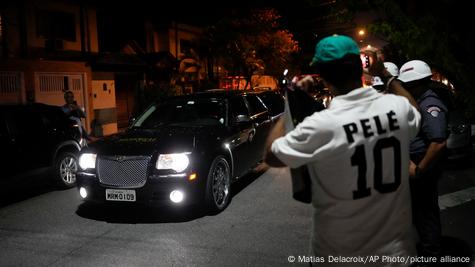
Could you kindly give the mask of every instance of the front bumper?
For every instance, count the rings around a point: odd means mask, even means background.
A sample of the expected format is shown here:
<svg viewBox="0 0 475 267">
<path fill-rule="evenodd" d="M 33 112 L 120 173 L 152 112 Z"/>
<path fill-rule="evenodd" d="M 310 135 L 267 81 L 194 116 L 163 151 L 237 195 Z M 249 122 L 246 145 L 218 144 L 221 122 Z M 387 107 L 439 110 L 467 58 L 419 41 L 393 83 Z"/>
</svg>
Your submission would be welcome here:
<svg viewBox="0 0 475 267">
<path fill-rule="evenodd" d="M 87 197 L 82 199 L 88 202 L 111 203 L 119 204 L 122 203 L 132 203 L 130 202 L 126 202 L 106 200 L 106 189 L 134 190 L 136 198 L 134 203 L 153 206 L 168 205 L 189 205 L 200 204 L 203 200 L 205 187 L 204 187 L 199 179 L 200 177 L 190 181 L 188 178 L 189 173 L 182 177 L 160 177 L 157 175 L 149 175 L 144 185 L 138 188 L 117 187 L 101 184 L 96 175 L 82 172 L 77 172 L 77 183 L 78 189 L 85 188 L 87 192 Z M 184 198 L 182 202 L 178 203 L 173 203 L 170 198 L 170 193 L 174 190 L 179 190 L 184 193 Z"/>
</svg>

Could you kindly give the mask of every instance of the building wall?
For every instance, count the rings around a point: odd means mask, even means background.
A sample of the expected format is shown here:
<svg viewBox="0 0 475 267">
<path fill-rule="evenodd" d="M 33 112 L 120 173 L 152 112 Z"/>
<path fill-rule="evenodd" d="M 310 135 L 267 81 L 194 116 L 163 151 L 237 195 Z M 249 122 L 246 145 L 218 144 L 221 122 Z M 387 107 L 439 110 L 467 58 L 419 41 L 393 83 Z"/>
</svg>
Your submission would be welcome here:
<svg viewBox="0 0 475 267">
<path fill-rule="evenodd" d="M 93 101 L 92 104 L 94 112 L 96 127 L 93 131 L 96 136 L 100 136 L 109 135 L 117 132 L 118 130 L 115 86 L 114 73 L 110 72 L 92 72 L 92 97 Z"/>
<path fill-rule="evenodd" d="M 172 55 L 181 59 L 183 58 L 184 54 L 182 51 L 182 46 L 180 40 L 192 41 L 200 36 L 201 32 L 200 28 L 182 24 L 177 24 L 173 23 L 171 27 L 169 28 L 168 33 L 168 37 L 169 45 L 168 43 L 169 50 Z"/>
<path fill-rule="evenodd" d="M 42 57 L 45 53 L 46 42 L 49 38 L 40 35 L 38 28 L 39 14 L 43 11 L 52 11 L 66 14 L 70 14 L 74 16 L 75 41 L 65 40 L 61 41 L 61 37 L 56 39 L 64 46 L 57 51 L 72 51 L 81 52 L 81 7 L 78 5 L 56 1 L 27 1 L 18 3 L 9 4 L 4 7 L 4 29 L 7 47 L 10 52 L 8 58 L 16 58 L 21 56 L 36 57 Z M 96 10 L 87 6 L 83 13 L 85 28 L 85 38 L 84 43 L 86 51 L 94 53 L 98 52 L 97 20 L 96 15 Z M 22 55 L 22 47 L 26 47 L 26 51 L 28 55 Z"/>
<path fill-rule="evenodd" d="M 172 47 L 171 49 L 170 44 L 167 32 L 153 32 L 154 39 L 153 46 L 153 52 L 170 51 L 171 51 Z"/>
<path fill-rule="evenodd" d="M 95 9 L 82 4 L 69 1 L 55 1 L 28 0 L 24 1 L 9 1 L 2 6 L 2 17 L 3 37 L 5 41 L 7 54 L 0 62 L 0 94 L 0 103 L 14 103 L 39 102 L 54 105 L 64 105 L 63 90 L 72 89 L 79 104 L 84 107 L 87 117 L 85 121 L 85 128 L 90 130 L 90 123 L 94 118 L 92 103 L 92 90 L 91 69 L 85 62 L 71 61 L 54 61 L 45 59 L 66 55 L 78 55 L 83 51 L 94 53 L 98 51 L 97 21 Z M 46 16 L 52 12 L 58 16 L 66 15 L 67 20 L 74 29 L 74 40 L 65 40 L 61 42 L 63 47 L 59 47 L 50 51 L 46 49 L 46 40 L 51 39 L 51 36 L 43 35 L 47 30 L 40 31 L 39 28 L 48 29 L 56 27 L 59 22 Z M 17 96 L 7 91 L 16 86 L 21 89 Z M 84 40 L 81 40 L 81 17 L 83 18 L 84 32 Z"/>
<path fill-rule="evenodd" d="M 272 76 L 266 75 L 252 75 L 251 80 L 251 85 L 249 85 L 253 88 L 262 88 L 277 89 L 278 87 L 278 83 L 277 79 Z"/>
<path fill-rule="evenodd" d="M 39 10 L 58 11 L 74 14 L 75 20 L 75 29 L 76 41 L 63 41 L 63 50 L 81 51 L 81 37 L 80 22 L 80 10 L 79 6 L 75 6 L 62 3 L 58 2 L 33 2 L 26 5 L 26 16 L 27 34 L 27 42 L 30 49 L 34 51 L 39 48 L 44 48 L 45 44 L 46 38 L 38 35 L 37 30 L 37 16 Z"/>
<path fill-rule="evenodd" d="M 7 57 L 11 58 L 20 56 L 21 51 L 20 50 L 20 16 L 18 8 L 15 6 L 6 6 L 2 15 L 3 38 L 5 38 L 5 42 L 8 46 L 3 49 L 7 49 L 8 53 Z"/>
<path fill-rule="evenodd" d="M 99 51 L 98 33 L 97 26 L 97 14 L 96 10 L 92 8 L 88 8 L 86 13 L 87 31 L 86 36 L 89 38 L 88 41 L 90 48 L 89 52 L 96 53 L 100 52 Z"/>
<path fill-rule="evenodd" d="M 76 99 L 80 105 L 84 106 L 86 113 L 86 118 L 85 123 L 86 129 L 90 130 L 90 123 L 94 116 L 92 105 L 92 96 L 91 87 L 92 89 L 91 71 L 90 67 L 84 62 L 54 61 L 33 60 L 11 59 L 3 61 L 0 65 L 0 72 L 18 72 L 22 73 L 23 79 L 22 83 L 25 91 L 24 93 L 25 97 L 21 98 L 18 103 L 25 102 L 37 102 L 54 105 L 60 105 L 64 104 L 64 99 L 61 99 L 62 93 L 52 93 L 48 98 L 48 94 L 39 94 L 38 81 L 38 74 L 45 74 L 62 75 L 67 76 L 72 74 L 83 76 L 83 92 L 81 92 L 81 96 L 76 95 Z M 34 99 L 40 95 L 40 99 Z M 0 103 L 3 101 L 0 98 Z"/>
</svg>

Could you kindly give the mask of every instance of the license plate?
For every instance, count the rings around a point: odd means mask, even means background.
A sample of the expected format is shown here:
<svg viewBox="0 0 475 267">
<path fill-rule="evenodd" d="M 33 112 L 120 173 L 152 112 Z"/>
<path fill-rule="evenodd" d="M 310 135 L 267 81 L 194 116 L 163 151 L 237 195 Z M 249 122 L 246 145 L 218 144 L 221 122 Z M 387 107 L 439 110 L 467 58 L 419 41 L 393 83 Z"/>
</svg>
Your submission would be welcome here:
<svg viewBox="0 0 475 267">
<path fill-rule="evenodd" d="M 106 189 L 106 200 L 111 201 L 119 201 L 134 202 L 136 201 L 136 197 L 135 190 L 130 190 L 110 189 Z"/>
</svg>

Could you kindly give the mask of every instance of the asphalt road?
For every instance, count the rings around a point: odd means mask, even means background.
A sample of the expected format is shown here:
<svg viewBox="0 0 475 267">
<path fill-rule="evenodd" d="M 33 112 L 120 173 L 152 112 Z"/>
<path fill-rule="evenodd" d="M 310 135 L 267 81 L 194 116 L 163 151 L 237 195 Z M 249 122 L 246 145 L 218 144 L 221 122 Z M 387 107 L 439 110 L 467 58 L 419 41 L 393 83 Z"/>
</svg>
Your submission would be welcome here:
<svg viewBox="0 0 475 267">
<path fill-rule="evenodd" d="M 233 187 L 233 200 L 227 209 L 218 215 L 210 216 L 192 209 L 185 209 L 174 212 L 164 209 L 84 205 L 80 200 L 76 189 L 56 190 L 42 179 L 24 182 L 20 185 L 2 187 L 0 201 L 0 266 L 289 266 L 288 256 L 307 255 L 310 236 L 311 206 L 292 201 L 289 176 L 287 169 L 271 169 L 261 175 L 248 175 Z M 472 256 L 475 245 L 475 201 L 469 199 L 453 205 L 441 211 L 447 253 L 457 256 Z M 469 162 L 461 167 L 456 165 L 446 171 L 441 182 L 441 196 L 475 187 L 475 166 Z"/>
<path fill-rule="evenodd" d="M 175 266 L 191 265 L 232 266 L 260 265 L 267 266 L 288 265 L 288 255 L 304 255 L 308 249 L 311 209 L 309 205 L 301 204 L 291 199 L 288 172 L 284 169 L 271 169 L 259 177 L 248 176 L 235 186 L 234 197 L 228 208 L 218 215 L 208 216 L 189 210 L 178 212 L 170 212 L 163 209 L 133 208 L 123 208 L 88 206 L 82 204 L 75 189 L 47 192 L 8 204 L 0 209 L 0 266 Z"/>
</svg>

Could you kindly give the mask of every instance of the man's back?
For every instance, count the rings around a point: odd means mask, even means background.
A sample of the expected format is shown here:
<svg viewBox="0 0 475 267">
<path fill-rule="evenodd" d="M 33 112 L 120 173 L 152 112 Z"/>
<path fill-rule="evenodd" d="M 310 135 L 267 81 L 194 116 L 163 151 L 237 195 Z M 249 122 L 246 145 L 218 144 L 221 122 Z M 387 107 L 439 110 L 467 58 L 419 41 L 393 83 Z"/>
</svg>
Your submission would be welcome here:
<svg viewBox="0 0 475 267">
<path fill-rule="evenodd" d="M 293 168 L 308 163 L 313 181 L 313 204 L 315 208 L 312 247 L 315 255 L 321 256 L 334 255 L 356 256 L 375 255 L 412 255 L 414 251 L 410 234 L 411 216 L 408 177 L 408 159 L 409 140 L 416 135 L 419 122 L 419 114 L 406 99 L 398 96 L 381 94 L 370 88 L 361 88 L 334 98 L 328 109 L 317 113 L 309 117 L 293 132 L 277 142 L 272 149 L 278 157 L 284 160 Z"/>
</svg>

